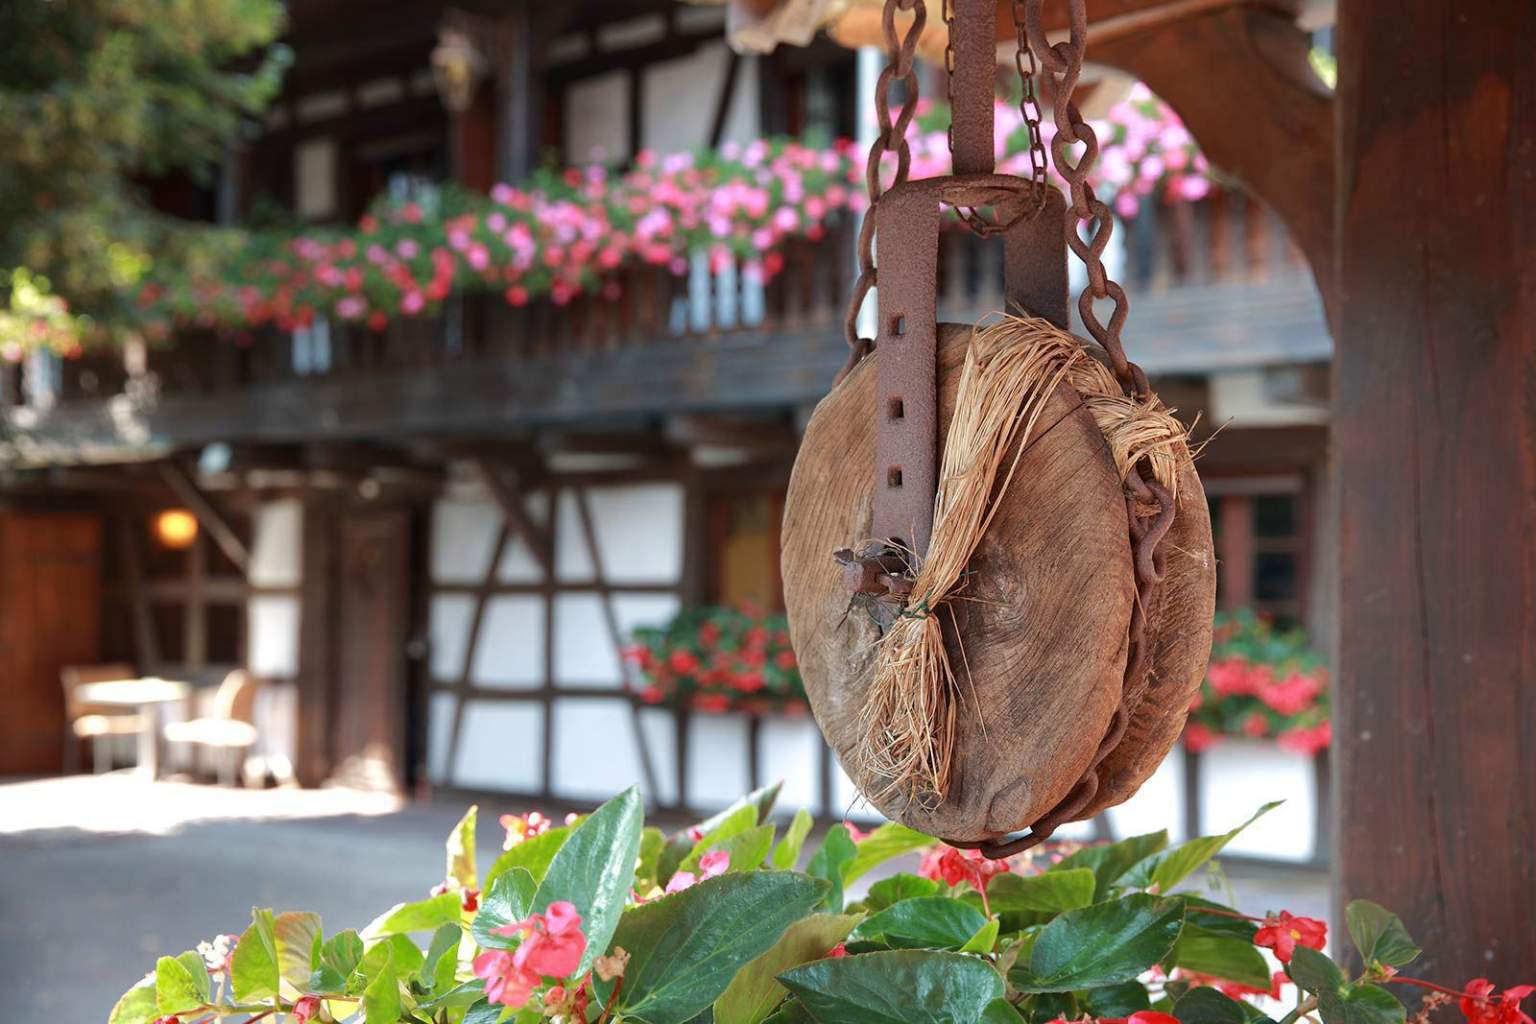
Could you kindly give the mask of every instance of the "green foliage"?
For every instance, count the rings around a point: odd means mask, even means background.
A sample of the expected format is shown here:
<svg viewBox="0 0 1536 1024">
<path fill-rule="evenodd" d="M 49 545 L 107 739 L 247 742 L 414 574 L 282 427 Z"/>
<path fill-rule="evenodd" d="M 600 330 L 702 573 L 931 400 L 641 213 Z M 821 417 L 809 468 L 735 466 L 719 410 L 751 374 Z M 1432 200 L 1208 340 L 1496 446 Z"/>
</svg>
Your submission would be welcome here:
<svg viewBox="0 0 1536 1024">
<path fill-rule="evenodd" d="M 987 962 L 979 958 L 955 953 L 906 950 L 876 952 L 847 958 L 822 960 L 786 972 L 779 979 L 800 998 L 818 1024 L 969 1024 L 979 1019 L 987 1006 L 1004 994 L 1003 980 Z"/>
<path fill-rule="evenodd" d="M 1269 990 L 1268 964 L 1255 947 L 1255 921 L 1201 896 L 1167 892 L 1217 853 L 1234 834 L 1199 838 L 1170 849 L 1164 832 L 1082 849 L 1040 873 L 992 876 L 986 891 L 900 871 L 880 879 L 844 912 L 845 896 L 870 870 L 929 845 L 927 838 L 900 826 L 887 825 L 858 840 L 841 823 L 830 828 L 802 873 L 776 869 L 798 863 L 811 819 L 798 814 L 778 846 L 770 816 L 778 791 L 768 786 L 674 837 L 643 827 L 640 794 L 631 788 L 572 825 L 535 836 L 506 851 L 487 873 L 477 912 L 463 910 L 462 892 L 475 886 L 473 810 L 455 826 L 446 843 L 448 893 L 391 907 L 364 930 L 325 935 L 316 914 L 255 909 L 228 967 L 211 972 L 198 952 L 165 957 L 113 1007 L 108 1024 L 150 1024 L 160 1018 L 289 1017 L 302 996 L 324 999 L 325 1019 L 344 1024 L 531 1024 L 550 1019 L 579 1024 L 566 999 L 582 994 L 586 1024 L 1040 1024 L 1059 1019 L 1122 1019 L 1152 1008 L 1187 1024 L 1271 1024 L 1258 1010 L 1232 993 Z M 1380 982 L 1419 952 L 1399 919 L 1376 904 L 1358 900 L 1347 909 L 1348 927 L 1365 965 L 1353 979 L 1323 953 L 1298 944 L 1287 967 L 1303 1000 L 1282 1024 L 1315 1010 L 1325 1024 L 1404 1024 L 1404 1008 Z M 521 944 L 548 940 L 556 903 L 561 915 L 576 914 L 584 944 L 567 977 L 536 976 L 508 995 L 497 972 L 530 952 Z M 717 849 L 731 854 L 729 871 L 688 884 L 676 875 Z"/>
<path fill-rule="evenodd" d="M 135 311 L 125 296 L 158 258 L 179 262 L 199 246 L 177 223 L 149 212 L 138 196 L 137 180 L 180 169 L 205 182 L 244 118 L 259 114 L 276 92 L 289 54 L 271 43 L 283 29 L 283 5 L 277 0 L 12 0 L 0 6 L 0 309 L 18 304 L 2 280 L 16 267 L 29 267 L 69 299 L 75 323 L 46 342 L 69 348 L 76 333 L 132 326 Z M 5 317 L 0 314 L 0 342 L 6 341 Z"/>
<path fill-rule="evenodd" d="M 707 879 L 691 888 L 630 910 L 624 916 L 613 943 L 629 952 L 631 958 L 615 1003 L 621 1015 L 651 1024 L 686 1024 L 724 992 L 738 970 L 770 949 L 792 923 L 806 916 L 821 901 L 826 884 L 792 872 L 754 872 Z M 612 987 L 599 984 L 596 990 L 606 998 Z"/>
</svg>

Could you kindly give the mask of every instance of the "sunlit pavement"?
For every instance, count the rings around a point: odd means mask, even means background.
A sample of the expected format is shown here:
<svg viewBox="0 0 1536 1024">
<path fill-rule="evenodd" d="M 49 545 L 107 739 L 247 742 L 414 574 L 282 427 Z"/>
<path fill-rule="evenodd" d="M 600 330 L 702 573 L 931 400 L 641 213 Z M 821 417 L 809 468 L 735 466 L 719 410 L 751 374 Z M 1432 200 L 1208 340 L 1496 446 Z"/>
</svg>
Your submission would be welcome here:
<svg viewBox="0 0 1536 1024">
<path fill-rule="evenodd" d="M 0 977 L 9 993 L 7 1019 L 93 1024 L 104 1021 L 115 998 L 151 968 L 157 955 L 191 949 L 203 938 L 244 929 L 252 906 L 319 911 L 328 930 L 361 926 L 394 902 L 424 897 L 444 873 L 443 839 L 463 810 L 460 800 L 402 802 L 386 795 L 338 789 L 239 790 L 174 782 L 152 782 L 126 773 L 0 784 Z M 1225 867 L 1240 906 L 1252 914 L 1280 907 L 1311 916 L 1325 916 L 1327 877 L 1313 870 L 1235 864 Z M 500 849 L 499 813 L 529 809 L 509 801 L 481 807 L 480 858 L 487 865 Z M 545 814 L 563 814 L 564 808 L 544 807 Z"/>
</svg>

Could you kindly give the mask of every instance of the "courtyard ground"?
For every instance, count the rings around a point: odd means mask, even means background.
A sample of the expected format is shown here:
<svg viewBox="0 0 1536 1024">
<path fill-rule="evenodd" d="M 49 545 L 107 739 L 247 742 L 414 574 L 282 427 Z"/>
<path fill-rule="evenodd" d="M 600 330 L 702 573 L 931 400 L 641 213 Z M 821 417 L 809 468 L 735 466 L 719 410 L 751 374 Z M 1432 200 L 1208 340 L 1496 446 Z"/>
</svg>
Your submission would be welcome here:
<svg viewBox="0 0 1536 1024">
<path fill-rule="evenodd" d="M 460 801 L 401 801 L 382 795 L 335 789 L 243 791 L 174 782 L 149 783 L 129 774 L 0 783 L 0 979 L 6 984 L 8 1019 L 69 1024 L 103 1023 L 116 998 L 152 967 L 157 955 L 182 951 L 218 933 L 243 931 L 252 906 L 318 911 L 328 931 L 361 926 L 394 902 L 422 898 L 443 875 L 442 840 L 463 810 Z M 1327 875 L 1316 870 L 1242 862 L 1224 865 L 1239 906 L 1250 913 L 1282 908 L 1323 918 L 1328 908 Z M 499 848 L 498 815 L 529 808 L 509 802 L 481 804 L 481 864 L 488 864 Z"/>
</svg>

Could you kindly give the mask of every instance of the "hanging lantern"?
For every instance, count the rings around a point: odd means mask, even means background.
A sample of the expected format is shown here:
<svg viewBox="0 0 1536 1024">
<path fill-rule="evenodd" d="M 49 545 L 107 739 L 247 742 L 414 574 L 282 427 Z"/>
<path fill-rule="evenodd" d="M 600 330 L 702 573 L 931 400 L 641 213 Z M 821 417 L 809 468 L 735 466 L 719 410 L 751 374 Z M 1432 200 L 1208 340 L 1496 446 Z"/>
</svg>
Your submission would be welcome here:
<svg viewBox="0 0 1536 1024">
<path fill-rule="evenodd" d="M 883 134 L 871 149 L 871 203 L 860 241 L 861 271 L 847 320 L 850 362 L 809 422 L 786 498 L 782 573 L 792 638 L 817 720 L 845 769 L 876 809 L 915 828 L 996 857 L 1036 844 L 1064 822 L 1090 816 L 1133 795 L 1175 742 L 1209 656 L 1215 581 L 1209 518 L 1182 425 L 1164 408 L 1119 343 L 1127 302 L 1100 262 L 1113 216 L 1086 181 L 1098 145 L 1070 97 L 1083 63 L 1084 0 L 1071 0 L 1071 39 L 1050 47 L 1039 22 L 1041 0 L 1015 5 L 1026 121 L 1033 135 L 1031 179 L 993 174 L 994 0 L 946 2 L 954 174 L 907 183 L 905 128 L 915 111 L 917 80 L 912 58 L 925 21 L 923 0 L 888 0 L 884 29 L 891 62 L 877 90 Z M 935 289 L 942 207 L 980 235 L 1003 238 L 1009 312 L 977 326 L 937 323 Z M 1071 187 L 1070 203 L 1046 179 L 1035 94 L 1036 57 L 1053 80 L 1056 167 Z M 1088 281 L 1077 307 L 1093 341 L 1069 333 L 1067 247 L 1084 259 Z M 856 337 L 857 312 L 878 277 L 876 339 Z M 896 156 L 896 182 L 880 192 L 878 168 L 887 154 Z M 1116 304 L 1107 325 L 1095 316 L 1095 298 Z M 893 82 L 903 82 L 903 108 L 888 108 Z M 896 28 L 901 11 L 913 12 L 904 36 Z M 1076 164 L 1066 158 L 1075 144 L 1087 145 Z M 1083 220 L 1093 222 L 1088 242 L 1078 232 Z"/>
<path fill-rule="evenodd" d="M 165 548 L 172 550 L 184 550 L 190 548 L 198 535 L 199 525 L 195 515 L 186 509 L 174 508 L 158 512 L 152 522 L 152 532 L 156 541 Z"/>
<path fill-rule="evenodd" d="M 430 62 L 437 93 L 446 110 L 454 114 L 461 114 L 468 110 L 473 100 L 475 92 L 486 71 L 486 61 L 466 31 L 452 24 L 445 24 L 439 30 L 439 41 L 430 54 Z"/>
</svg>

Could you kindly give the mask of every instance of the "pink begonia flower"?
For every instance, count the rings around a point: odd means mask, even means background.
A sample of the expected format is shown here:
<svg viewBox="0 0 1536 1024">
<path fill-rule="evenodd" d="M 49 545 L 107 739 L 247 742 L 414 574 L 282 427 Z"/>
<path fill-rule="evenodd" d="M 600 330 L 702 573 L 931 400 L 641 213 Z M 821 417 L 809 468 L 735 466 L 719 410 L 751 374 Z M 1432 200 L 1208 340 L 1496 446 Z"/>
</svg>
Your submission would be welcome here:
<svg viewBox="0 0 1536 1024">
<path fill-rule="evenodd" d="M 580 930 L 581 918 L 570 901 L 555 901 L 543 914 L 535 913 L 527 919 L 492 929 L 492 934 L 505 937 L 522 937 L 515 951 L 488 951 L 475 958 L 472 966 L 475 975 L 485 980 L 487 1000 L 516 1008 L 524 1006 L 543 978 L 563 979 L 576 971 L 587 946 L 587 939 Z"/>
<path fill-rule="evenodd" d="M 549 818 L 536 811 L 521 816 L 513 815 L 501 815 L 500 823 L 506 831 L 503 849 L 506 850 L 548 830 L 552 824 Z"/>
<path fill-rule="evenodd" d="M 296 1001 L 291 1012 L 291 1019 L 299 1024 L 305 1024 L 318 1016 L 321 1008 L 321 1000 L 315 995 L 305 995 Z"/>
<path fill-rule="evenodd" d="M 231 964 L 234 950 L 240 938 L 233 934 L 219 934 L 212 941 L 198 942 L 197 951 L 203 958 L 209 972 L 216 975 L 227 971 Z"/>
<path fill-rule="evenodd" d="M 700 871 L 698 875 L 687 871 L 677 871 L 668 882 L 664 892 L 670 894 L 688 889 L 704 879 L 716 877 L 725 873 L 730 866 L 730 854 L 722 850 L 715 850 L 702 856 L 699 863 Z"/>
</svg>

